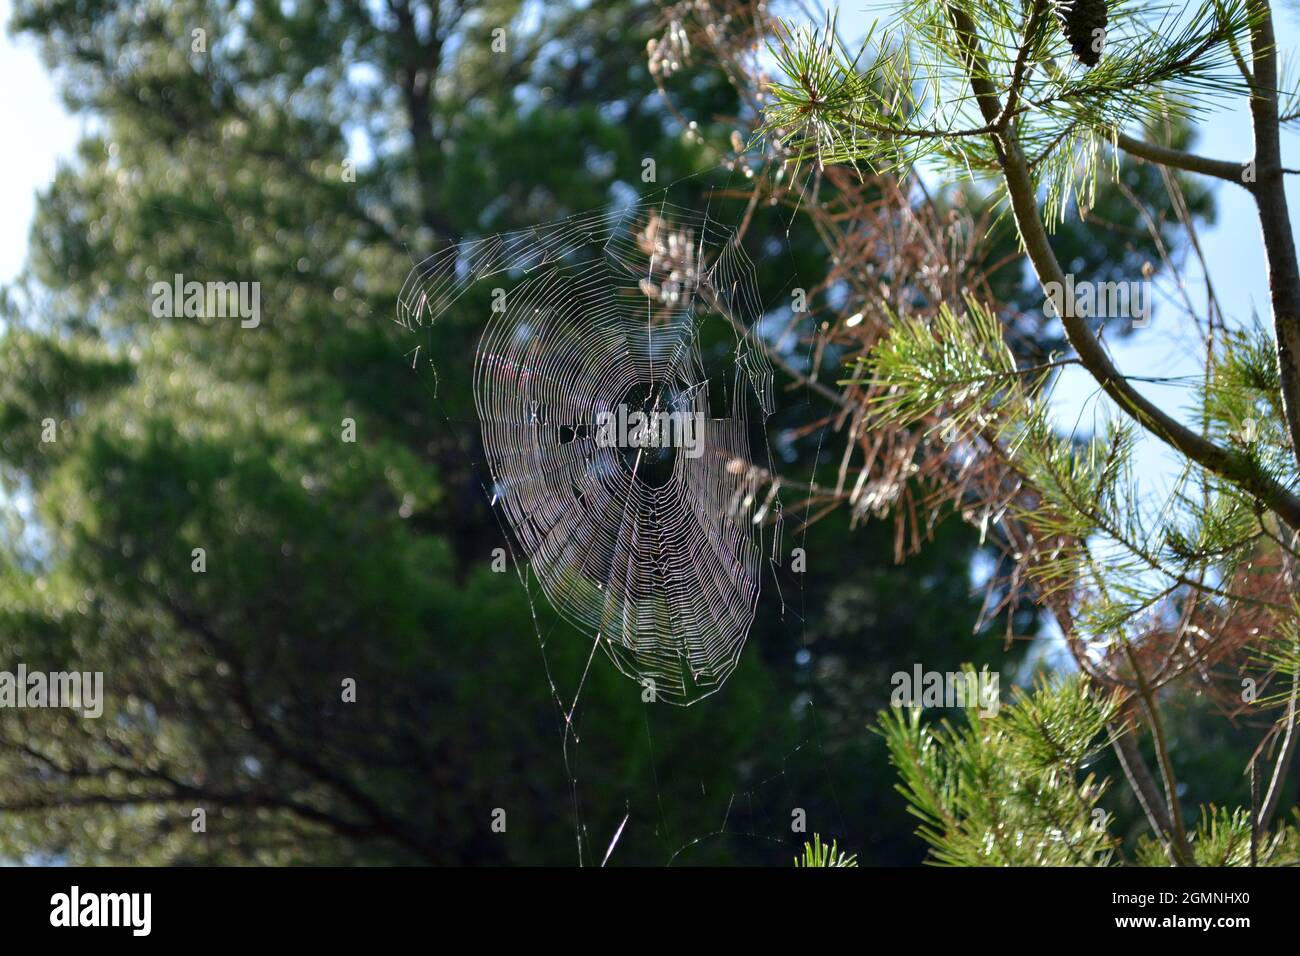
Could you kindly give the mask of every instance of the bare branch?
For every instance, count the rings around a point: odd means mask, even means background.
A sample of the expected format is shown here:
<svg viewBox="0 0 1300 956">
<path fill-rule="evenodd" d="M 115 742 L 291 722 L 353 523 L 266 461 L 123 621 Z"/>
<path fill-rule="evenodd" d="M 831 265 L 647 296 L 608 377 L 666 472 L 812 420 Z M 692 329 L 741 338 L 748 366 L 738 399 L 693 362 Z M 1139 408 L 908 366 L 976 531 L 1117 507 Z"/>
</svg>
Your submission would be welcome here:
<svg viewBox="0 0 1300 956">
<path fill-rule="evenodd" d="M 1126 152 L 1136 157 L 1155 163 L 1232 182 L 1249 190 L 1253 185 L 1245 181 L 1246 165 L 1229 161 L 1213 159 L 1151 143 L 1121 133 L 1116 138 L 1117 145 Z"/>
</svg>

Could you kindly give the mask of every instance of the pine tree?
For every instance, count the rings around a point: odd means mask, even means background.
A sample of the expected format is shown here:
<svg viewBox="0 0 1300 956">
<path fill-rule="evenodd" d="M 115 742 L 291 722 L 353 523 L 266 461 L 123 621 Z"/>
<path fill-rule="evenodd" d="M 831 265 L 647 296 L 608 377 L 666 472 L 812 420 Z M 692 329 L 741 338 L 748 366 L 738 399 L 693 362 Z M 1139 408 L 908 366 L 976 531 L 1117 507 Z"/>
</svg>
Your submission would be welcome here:
<svg viewBox="0 0 1300 956">
<path fill-rule="evenodd" d="M 1287 211 L 1279 128 L 1296 121 L 1295 94 L 1284 92 L 1268 0 L 1206 0 L 1178 13 L 1139 3 L 1053 3 L 1048 0 L 910 0 L 867 43 L 876 56 L 851 55 L 827 27 L 787 27 L 774 50 L 782 71 L 764 127 L 799 161 L 908 173 L 923 164 L 992 183 L 1008 211 L 1030 266 L 1065 335 L 1070 353 L 1027 364 L 1008 346 L 1015 332 L 1000 304 L 969 290 L 932 313 L 889 312 L 890 332 L 852 372 L 871 384 L 866 426 L 946 432 L 956 504 L 1003 545 L 1009 565 L 1004 600 L 1034 600 L 1053 615 L 1083 674 L 1075 682 L 1037 687 L 991 721 L 934 730 L 913 717 L 885 716 L 883 727 L 910 802 L 940 862 L 1075 862 L 1093 865 L 1126 858 L 1177 864 L 1295 862 L 1295 830 L 1279 821 L 1293 753 L 1300 677 L 1300 608 L 1296 584 L 1300 545 L 1300 276 Z M 1051 235 L 1054 226 L 1086 215 L 1123 155 L 1163 168 L 1173 176 L 1211 177 L 1245 189 L 1258 206 L 1272 300 L 1272 328 L 1230 325 L 1213 299 L 1202 309 L 1186 301 L 1182 319 L 1200 332 L 1205 351 L 1190 425 L 1138 389 L 1143 376 L 1118 369 L 1089 315 L 1061 292 L 1090 277 L 1066 275 Z M 1204 806 L 1194 827 L 1179 788 L 1168 704 L 1190 692 L 1202 694 L 1226 717 L 1263 723 L 1263 742 L 1245 749 L 1241 808 Z M 1171 119 L 1191 120 L 1214 100 L 1235 96 L 1250 107 L 1255 139 L 1251 162 L 1205 158 L 1168 136 Z M 1150 836 L 1126 854 L 1088 820 L 1105 788 L 1080 771 L 1107 744 L 1148 823 Z M 1109 403 L 1106 425 L 1086 440 L 1060 433 L 1048 406 L 1054 376 L 1066 365 L 1085 369 Z M 1133 451 L 1141 440 L 1164 443 L 1183 464 L 1172 497 L 1154 505 L 1133 470 Z M 1005 854 L 995 839 L 1009 825 L 1027 841 Z M 1087 41 L 1099 29 L 1106 56 Z M 978 480 L 963 478 L 979 462 Z"/>
</svg>

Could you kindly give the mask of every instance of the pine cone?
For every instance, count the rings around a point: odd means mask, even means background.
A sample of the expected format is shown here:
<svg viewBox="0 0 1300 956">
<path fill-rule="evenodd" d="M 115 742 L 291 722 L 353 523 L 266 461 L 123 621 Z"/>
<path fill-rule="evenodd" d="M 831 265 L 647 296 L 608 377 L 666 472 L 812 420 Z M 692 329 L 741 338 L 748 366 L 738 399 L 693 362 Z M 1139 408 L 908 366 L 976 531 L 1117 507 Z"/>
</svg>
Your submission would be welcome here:
<svg viewBox="0 0 1300 956">
<path fill-rule="evenodd" d="M 1100 60 L 1104 31 L 1108 21 L 1107 9 L 1105 0 L 1053 0 L 1053 5 L 1064 35 L 1071 45 L 1073 52 L 1080 62 L 1089 67 L 1095 66 Z"/>
</svg>

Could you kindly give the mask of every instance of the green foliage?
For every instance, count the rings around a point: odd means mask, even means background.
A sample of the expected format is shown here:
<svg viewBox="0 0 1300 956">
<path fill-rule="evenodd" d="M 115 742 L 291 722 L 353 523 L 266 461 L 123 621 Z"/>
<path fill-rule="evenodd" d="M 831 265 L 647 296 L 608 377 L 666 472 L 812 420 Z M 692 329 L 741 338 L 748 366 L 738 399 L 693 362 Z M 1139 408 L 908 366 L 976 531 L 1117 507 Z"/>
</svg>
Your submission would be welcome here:
<svg viewBox="0 0 1300 956">
<path fill-rule="evenodd" d="M 1260 835 L 1252 851 L 1252 827 L 1250 810 L 1243 808 L 1229 809 L 1212 805 L 1202 808 L 1200 823 L 1191 835 L 1196 865 L 1206 867 L 1265 866 L 1294 866 L 1300 863 L 1300 829 L 1289 823 L 1281 826 L 1273 833 Z M 1142 835 L 1134 849 L 1135 864 L 1141 866 L 1162 866 L 1168 863 L 1167 855 L 1159 843 L 1148 835 Z"/>
<path fill-rule="evenodd" d="M 1108 725 L 1115 717 L 1115 700 L 1099 697 L 1084 678 L 1075 677 L 1053 683 L 1041 680 L 1031 692 L 1018 692 L 1014 701 L 991 720 L 981 720 L 970 710 L 965 727 L 926 724 L 919 711 L 884 713 L 877 728 L 888 743 L 910 811 L 923 821 L 918 833 L 931 845 L 932 862 L 942 865 L 1111 865 L 1168 866 L 1168 850 L 1148 832 L 1133 838 L 1126 861 L 1122 839 L 1113 833 L 1111 812 L 1101 807 L 1110 783 L 1082 770 L 1093 765 L 1107 743 Z M 1251 813 L 1246 808 L 1228 809 L 1211 805 L 1202 808 L 1200 824 L 1188 834 L 1197 866 L 1294 866 L 1300 859 L 1300 830 L 1290 821 L 1252 839 Z"/>
<path fill-rule="evenodd" d="M 587 668 L 590 645 L 550 613 L 532 578 L 490 572 L 492 549 L 507 544 L 484 493 L 468 379 L 491 289 L 472 289 L 431 338 L 437 379 L 392 323 L 395 297 L 413 261 L 450 241 L 606 205 L 639 183 L 641 157 L 656 157 L 660 185 L 690 175 L 673 197 L 724 218 L 745 208 L 714 193 L 705 150 L 685 136 L 655 93 L 644 53 L 661 11 L 641 0 L 600 5 L 481 3 L 435 24 L 402 20 L 407 4 L 282 7 L 192 0 L 143 7 L 27 1 L 15 5 L 14 29 L 40 41 L 71 105 L 94 116 L 85 141 L 40 201 L 21 295 L 5 296 L 0 355 L 0 436 L 7 501 L 0 539 L 0 663 L 104 671 L 105 717 L 82 723 L 59 711 L 0 711 L 0 858 L 106 864 L 561 863 L 597 859 L 626 816 L 611 864 L 782 862 L 795 850 L 779 794 L 800 787 L 811 821 L 835 819 L 840 838 L 871 846 L 876 862 L 911 862 L 919 851 L 879 773 L 884 748 L 860 731 L 879 694 L 881 663 L 923 654 L 938 667 L 970 655 L 978 600 L 967 592 L 974 536 L 954 526 L 907 569 L 892 564 L 890 529 L 825 522 L 809 531 L 810 572 L 766 591 L 745 656 L 723 694 L 687 711 L 653 706 L 599 657 Z M 809 226 L 763 204 L 752 217 L 750 253 L 760 264 L 763 300 L 788 302 L 789 274 L 824 275 L 827 255 Z M 261 282 L 262 325 L 150 314 L 150 286 L 174 276 Z M 714 142 L 726 143 L 740 105 L 720 70 L 698 69 L 678 104 Z M 813 414 L 803 394 L 780 392 L 779 428 L 803 428 Z M 815 436 L 794 445 L 790 473 L 809 475 L 820 452 Z M 716 832 L 731 800 L 750 809 L 747 824 Z M 509 809 L 508 839 L 488 830 L 492 807 Z M 490 53 L 488 27 L 507 27 L 508 53 Z M 576 743 L 562 721 L 580 685 Z M 58 419 L 58 442 L 40 443 L 43 418 Z M 207 29 L 208 53 L 189 53 L 195 27 Z M 340 702 L 343 679 L 357 680 L 357 702 Z M 205 835 L 190 830 L 197 807 L 208 809 Z M 194 548 L 206 549 L 206 571 L 191 571 Z M 344 418 L 356 423 L 356 443 L 342 441 Z M 745 831 L 786 835 L 780 842 L 752 840 Z"/>
<path fill-rule="evenodd" d="M 1099 682 L 1143 704 L 1135 726 L 1149 728 L 1168 810 L 1153 813 L 1162 795 L 1144 791 L 1143 802 L 1165 859 L 1241 862 L 1242 828 L 1266 829 L 1278 806 L 1294 740 L 1296 677 L 1296 429 L 1281 405 L 1300 374 L 1289 343 L 1296 260 L 1289 231 L 1263 218 L 1278 342 L 1260 329 L 1226 329 L 1217 302 L 1203 316 L 1188 298 L 1182 312 L 1205 344 L 1205 374 L 1172 381 L 1124 374 L 1107 354 L 1103 324 L 1072 312 L 1058 315 L 1073 353 L 1028 361 L 1010 347 L 1022 317 L 989 302 L 948 303 L 931 316 L 900 315 L 864 360 L 874 389 L 867 421 L 888 428 L 940 430 L 963 485 L 966 514 L 982 514 L 982 528 L 1002 524 L 1010 590 L 1048 605 L 1081 667 Z M 1033 305 L 1084 267 L 1087 282 L 1155 272 L 1150 263 L 1075 254 L 1046 234 L 1060 224 L 1073 240 L 1094 231 L 1087 213 L 1119 192 L 1137 209 L 1134 165 L 1119 161 L 1120 151 L 1139 157 L 1178 194 L 1177 169 L 1246 184 L 1263 208 L 1281 189 L 1281 169 L 1261 187 L 1234 165 L 1188 154 L 1189 121 L 1228 97 L 1254 101 L 1257 147 L 1263 155 L 1276 134 L 1269 119 L 1274 56 L 1267 4 L 1207 0 L 1189 5 L 988 0 L 906 0 L 855 56 L 838 43 L 833 26 L 785 29 L 774 51 L 782 74 L 765 124 L 796 160 L 989 179 L 1014 209 L 1014 227 L 1042 287 L 1028 295 Z M 909 799 L 939 862 L 1096 862 L 1110 845 L 1085 839 L 1080 810 L 1094 794 L 1089 782 L 1076 787 L 1068 760 L 1065 791 L 1041 758 L 1062 743 L 1056 734 L 1039 735 L 1023 701 L 989 727 L 927 729 L 917 717 L 885 717 L 885 730 Z M 1210 809 L 1190 834 L 1184 823 L 1164 705 L 1176 697 L 1175 685 L 1196 683 L 1230 716 L 1258 706 L 1282 739 L 1263 805 L 1227 814 Z M 1105 397 L 1089 435 L 1058 427 L 1049 413 L 1056 372 L 1069 364 L 1085 367 Z M 1169 492 L 1153 496 L 1134 479 L 1135 451 L 1144 439 L 1158 439 L 1177 453 L 1181 469 Z M 1186 388 L 1195 424 L 1185 425 L 1138 389 L 1136 383 Z M 1145 758 L 1140 732 L 1120 739 L 1109 730 L 1134 790 L 1152 789 L 1131 767 Z M 1252 659 L 1262 669 L 1255 679 L 1281 678 L 1283 690 L 1257 702 L 1234 687 Z M 996 797 L 1009 793 L 1012 831 L 1025 839 L 1008 841 Z M 1076 713 L 1079 747 L 1102 727 Z M 1295 94 L 1282 92 L 1281 123 L 1295 122 Z M 1097 186 L 1108 147 L 1116 191 Z M 1104 26 L 1104 50 L 1087 46 L 1088 34 Z M 1032 814 L 1059 815 L 1064 826 L 1033 820 Z M 997 293 L 1024 304 L 1006 281 Z M 1175 238 L 1160 236 L 1161 259 Z M 1044 705 L 1058 692 L 1038 689 Z"/>
<path fill-rule="evenodd" d="M 814 867 L 818 868 L 829 867 L 858 867 L 857 855 L 838 850 L 836 841 L 832 840 L 829 845 L 823 844 L 819 834 L 814 834 L 813 842 L 805 842 L 803 855 L 794 857 L 794 866 L 803 868 Z"/>
<path fill-rule="evenodd" d="M 967 708 L 964 726 L 944 721 L 935 726 L 923 721 L 920 709 L 883 712 L 877 729 L 886 740 L 909 810 L 922 821 L 918 834 L 930 845 L 933 862 L 950 866 L 1109 865 L 1116 847 L 1098 803 L 1109 784 L 1084 771 L 1106 742 L 1105 727 L 1116 711 L 1114 701 L 1099 698 L 1084 680 L 1073 678 L 1054 683 L 1040 682 L 1031 693 L 1016 690 L 1014 699 L 991 718 L 982 718 L 977 708 Z"/>
<path fill-rule="evenodd" d="M 447 239 L 520 226 L 605 203 L 655 154 L 664 180 L 699 171 L 701 159 L 654 104 L 643 52 L 658 13 L 646 3 L 548 7 L 540 17 L 513 2 L 480 4 L 463 17 L 416 23 L 410 5 L 286 7 L 191 1 L 141 7 L 31 1 L 15 5 L 13 29 L 40 40 L 72 106 L 94 114 L 90 134 L 39 202 L 28 277 L 2 301 L 0 428 L 6 509 L 0 537 L 0 665 L 104 671 L 106 715 L 84 722 L 58 710 L 0 712 L 0 860 L 50 859 L 74 863 L 481 863 L 574 861 L 576 824 L 562 731 L 546 668 L 571 701 L 591 650 L 512 575 L 491 573 L 490 552 L 505 543 L 476 474 L 473 414 L 449 403 L 471 365 L 486 300 L 473 298 L 440 329 L 438 383 L 413 362 L 392 320 L 396 294 L 413 261 Z M 749 786 L 801 740 L 761 659 L 749 656 L 723 710 L 647 711 L 635 686 L 596 666 L 582 687 L 580 769 L 591 845 L 609 836 L 634 794 L 638 809 L 618 847 L 618 862 L 662 863 L 687 840 L 717 828 L 716 800 Z M 151 315 L 150 287 L 174 276 L 260 282 L 262 324 L 247 330 L 236 321 Z M 509 807 L 511 839 L 493 839 L 487 824 L 492 807 Z M 746 847 L 724 836 L 712 851 L 717 862 L 745 858 Z M 735 111 L 706 77 L 697 98 L 720 112 Z M 509 51 L 490 53 L 489 23 L 508 27 Z M 191 54 L 191 29 L 207 29 L 207 53 Z M 207 809 L 206 833 L 191 830 L 193 809 Z M 43 419 L 57 421 L 57 441 L 41 442 Z M 341 702 L 343 680 L 357 681 L 356 703 Z M 192 571 L 195 548 L 205 549 L 206 570 Z"/>
<path fill-rule="evenodd" d="M 643 1 L 579 6 L 491 2 L 436 24 L 404 19 L 408 4 L 284 6 L 191 0 L 138 7 L 28 0 L 15 5 L 14 29 L 41 41 L 71 105 L 94 116 L 84 143 L 39 202 L 25 302 L 6 295 L 0 363 L 0 437 L 8 508 L 0 535 L 0 661 L 105 671 L 109 696 L 104 719 L 80 723 L 57 711 L 0 714 L 0 858 L 90 863 L 474 863 L 572 861 L 576 834 L 588 862 L 626 818 L 612 863 L 783 861 L 793 848 L 715 830 L 731 802 L 750 805 L 747 831 L 788 832 L 763 799 L 796 784 L 810 792 L 809 819 L 835 819 L 839 838 L 870 849 L 871 862 L 909 862 L 919 853 L 882 773 L 884 742 L 861 732 L 899 660 L 942 668 L 985 651 L 969 580 L 975 533 L 952 524 L 904 568 L 891 563 L 891 529 L 825 521 L 799 534 L 811 557 L 809 574 L 766 593 L 742 667 L 709 708 L 647 708 L 624 679 L 588 659 L 589 648 L 513 577 L 488 572 L 490 550 L 505 544 L 479 483 L 472 414 L 449 398 L 465 391 L 488 293 L 475 289 L 438 329 L 436 383 L 389 321 L 409 264 L 444 242 L 603 205 L 637 182 L 640 157 L 656 156 L 661 183 L 691 175 L 682 195 L 724 217 L 745 207 L 711 192 L 706 159 L 654 96 L 643 54 L 660 12 Z M 898 417 L 946 403 L 967 429 L 1023 430 L 1038 378 L 1017 367 L 975 304 L 948 314 L 940 337 L 912 327 L 895 360 L 917 388 L 898 390 Z M 814 136 L 838 150 L 862 145 L 831 114 L 864 96 L 883 114 L 924 118 L 935 102 L 909 92 L 901 44 L 875 44 L 884 64 L 809 65 L 828 98 L 806 113 Z M 147 290 L 176 273 L 261 282 L 263 325 L 151 316 Z M 808 224 L 758 203 L 749 233 L 766 301 L 787 300 L 788 275 L 824 276 L 826 253 Z M 701 71 L 680 84 L 701 134 L 725 142 L 741 105 L 719 72 Z M 787 474 L 812 479 L 823 451 L 804 393 L 782 391 L 774 428 L 795 432 Z M 1098 238 L 1083 230 L 1063 240 L 1089 262 L 1153 255 L 1148 239 Z M 581 747 L 566 737 L 550 681 L 566 695 L 581 682 Z M 948 145 L 882 135 L 884 157 L 903 163 Z M 508 26 L 509 57 L 488 53 L 488 24 Z M 489 835 L 487 812 L 510 806 L 509 840 Z M 1151 171 L 1131 188 L 1148 199 L 1164 186 Z M 38 443 L 42 418 L 58 419 L 59 442 Z M 189 53 L 194 27 L 208 29 L 208 54 Z M 1136 212 L 1107 208 L 1105 216 L 1131 230 Z M 357 680 L 357 703 L 339 702 L 343 679 Z M 209 810 L 205 835 L 190 830 L 195 807 Z M 356 422 L 357 444 L 341 441 L 343 419 Z M 822 860 L 851 861 L 832 844 Z M 201 546 L 207 570 L 190 571 Z"/>
<path fill-rule="evenodd" d="M 801 158 L 826 163 L 861 163 L 874 170 L 910 168 L 931 161 L 957 173 L 988 174 L 999 168 L 990 137 L 990 117 L 982 116 L 970 86 L 972 78 L 1003 94 L 1013 84 L 1016 102 L 1005 104 L 1039 184 L 1047 190 L 1047 220 L 1062 222 L 1073 201 L 1088 207 L 1095 198 L 1094 182 L 1101 147 L 1128 126 L 1151 127 L 1199 113 L 1215 99 L 1246 91 L 1229 44 L 1244 42 L 1250 23 L 1245 0 L 1202 0 L 1192 8 L 1121 0 L 1109 4 L 1110 16 L 1101 63 L 1090 69 L 1070 61 L 1070 42 L 1058 28 L 1045 0 L 1026 5 L 1010 0 L 911 0 L 899 4 L 887 27 L 870 35 L 855 55 L 833 39 L 833 20 L 824 31 L 800 25 L 786 30 L 774 52 L 782 75 L 773 86 L 774 103 L 766 112 L 766 127 Z M 975 22 L 983 59 L 969 63 L 953 20 L 954 9 Z"/>
<path fill-rule="evenodd" d="M 869 359 L 873 383 L 883 387 L 870 408 L 874 420 L 883 425 L 907 426 L 940 414 L 960 431 L 978 432 L 990 425 L 1003 428 L 1020 422 L 1029 413 L 1033 394 L 1049 374 L 1047 368 L 1024 373 L 1004 341 L 1000 317 L 973 298 L 967 298 L 965 312 L 944 303 L 934 318 L 897 317 L 886 337 L 872 350 Z"/>
<path fill-rule="evenodd" d="M 1231 582 L 1257 554 L 1262 538 L 1276 538 L 1273 519 L 1263 517 L 1256 499 L 1240 486 L 1188 462 L 1159 511 L 1149 509 L 1134 478 L 1132 464 L 1141 429 L 1128 418 L 1107 418 L 1097 433 L 1083 438 L 1058 433 L 1049 408 L 1052 373 L 1073 359 L 1041 365 L 1021 365 L 1004 342 L 1004 325 L 992 309 L 970 298 L 963 312 L 945 305 L 933 319 L 901 317 L 865 360 L 879 393 L 869 409 L 873 421 L 890 426 L 906 426 L 937 417 L 976 448 L 1002 448 L 1010 466 L 1034 493 L 1029 499 L 1009 502 L 1008 510 L 1033 528 L 1036 538 L 1055 541 L 1050 561 L 1026 562 L 1026 574 L 1048 594 L 1067 582 L 1081 601 L 1074 622 L 1080 634 L 1101 640 L 1120 632 L 1187 582 L 1224 582 L 1205 586 L 1218 597 L 1258 600 Z M 1280 406 L 1274 346 L 1266 336 L 1226 333 L 1206 377 L 1204 409 L 1207 431 L 1233 441 L 1254 472 L 1294 483 L 1293 458 Z"/>
</svg>

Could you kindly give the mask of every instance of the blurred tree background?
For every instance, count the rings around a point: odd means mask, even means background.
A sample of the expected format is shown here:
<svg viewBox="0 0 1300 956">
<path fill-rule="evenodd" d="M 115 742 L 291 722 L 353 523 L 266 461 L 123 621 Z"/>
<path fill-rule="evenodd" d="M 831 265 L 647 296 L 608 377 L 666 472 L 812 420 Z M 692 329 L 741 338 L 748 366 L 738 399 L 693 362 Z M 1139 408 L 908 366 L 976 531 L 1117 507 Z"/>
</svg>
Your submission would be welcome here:
<svg viewBox="0 0 1300 956">
<path fill-rule="evenodd" d="M 475 289 L 438 329 L 437 390 L 390 318 L 409 267 L 441 242 L 515 228 L 602 205 L 639 188 L 642 157 L 656 158 L 659 184 L 701 173 L 675 188 L 673 202 L 700 201 L 728 177 L 703 142 L 725 143 L 742 104 L 723 71 L 700 66 L 673 85 L 677 112 L 667 109 L 646 66 L 646 43 L 664 29 L 655 3 L 253 2 L 27 0 L 16 4 L 12 30 L 39 39 L 70 107 L 92 118 L 78 154 L 40 199 L 27 276 L 4 292 L 0 363 L 0 433 L 6 522 L 0 536 L 0 668 L 104 671 L 107 704 L 98 721 L 57 710 L 0 710 L 0 858 L 98 863 L 598 863 L 626 817 L 611 864 L 786 863 L 814 830 L 835 837 L 865 864 L 918 862 L 923 856 L 870 719 L 889 700 L 891 672 L 987 664 L 1010 678 L 1024 653 L 977 629 L 976 530 L 948 521 L 920 553 L 897 565 L 892 526 L 827 518 L 807 530 L 808 573 L 766 586 L 742 665 L 719 693 L 686 710 L 641 702 L 640 689 L 598 658 L 585 681 L 575 718 L 580 741 L 563 747 L 563 721 L 549 679 L 567 704 L 578 687 L 590 646 L 490 562 L 504 540 L 479 483 L 469 376 L 489 290 Z M 828 272 L 828 253 L 806 220 L 763 205 L 746 236 L 766 301 L 781 304 Z M 260 282 L 262 322 L 153 316 L 149 288 L 179 273 L 187 279 Z M 813 432 L 790 445 L 789 474 L 836 468 L 840 451 Z M 829 413 L 816 394 L 781 388 L 777 424 L 792 429 Z M 1074 236 L 1081 256 L 1148 254 L 1141 227 L 1099 244 L 1096 236 Z M 712 205 L 719 220 L 742 209 L 735 199 Z M 1023 281 L 1012 271 L 1001 293 L 1011 303 Z M 807 812 L 807 834 L 791 830 L 795 809 Z M 1013 237 L 1002 229 L 989 242 L 1009 253 Z M 506 810 L 506 833 L 491 830 L 495 808 Z M 340 700 L 344 680 L 356 680 L 356 702 Z M 206 833 L 193 832 L 194 809 L 206 809 Z M 43 422 L 53 418 L 58 439 L 42 442 Z M 1032 612 L 1015 629 L 1035 633 Z"/>
</svg>

